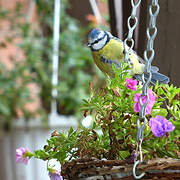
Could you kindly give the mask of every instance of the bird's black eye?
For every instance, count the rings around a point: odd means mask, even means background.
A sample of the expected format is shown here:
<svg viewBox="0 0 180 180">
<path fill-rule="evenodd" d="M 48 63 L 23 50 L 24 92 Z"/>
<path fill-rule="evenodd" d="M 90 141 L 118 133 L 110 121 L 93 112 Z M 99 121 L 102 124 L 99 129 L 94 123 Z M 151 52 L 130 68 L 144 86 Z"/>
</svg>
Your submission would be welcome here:
<svg viewBox="0 0 180 180">
<path fill-rule="evenodd" d="M 95 44 L 99 42 L 99 40 L 96 40 L 96 42 L 95 40 L 93 44 Z"/>
</svg>

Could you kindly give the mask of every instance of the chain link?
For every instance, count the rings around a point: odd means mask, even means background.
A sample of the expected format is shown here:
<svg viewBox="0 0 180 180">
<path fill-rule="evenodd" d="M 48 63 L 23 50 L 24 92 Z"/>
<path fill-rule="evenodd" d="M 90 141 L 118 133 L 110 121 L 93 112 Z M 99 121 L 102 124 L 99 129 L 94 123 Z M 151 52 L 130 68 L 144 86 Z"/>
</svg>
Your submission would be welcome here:
<svg viewBox="0 0 180 180">
<path fill-rule="evenodd" d="M 132 50 L 133 50 L 134 44 L 133 36 L 134 30 L 136 27 L 138 22 L 138 18 L 136 16 L 137 9 L 139 6 L 141 2 L 141 0 L 136 0 L 136 4 L 134 1 L 135 0 L 131 0 L 132 10 L 131 14 L 127 21 L 128 31 L 128 35 L 126 39 L 125 39 L 123 44 L 124 44 L 125 57 L 124 58 L 125 62 L 128 62 L 129 64 L 129 56 Z M 126 43 L 129 42 L 132 44 L 130 46 Z M 133 22 L 133 25 L 131 25 L 131 22 Z"/>
<path fill-rule="evenodd" d="M 157 34 L 156 21 L 157 16 L 159 12 L 159 7 L 158 0 L 152 0 L 150 7 L 149 5 L 149 10 L 150 20 L 149 25 L 147 29 L 147 46 L 145 52 L 144 50 L 145 69 L 143 74 L 142 75 L 143 84 L 142 93 L 139 100 L 140 106 L 139 119 L 138 117 L 137 124 L 137 141 L 136 156 L 134 165 L 133 170 L 133 174 L 135 179 L 141 179 L 144 175 L 144 173 L 138 176 L 136 174 L 136 166 L 143 161 L 142 151 L 141 147 L 143 139 L 144 129 L 146 125 L 147 121 L 145 114 L 146 107 L 148 103 L 149 99 L 148 92 L 148 87 L 152 77 L 151 70 L 151 65 L 153 58 L 154 60 L 154 55 L 155 53 L 153 48 L 154 46 L 154 40 Z M 142 103 L 142 99 L 144 95 L 146 98 L 146 100 L 144 104 Z M 148 77 L 145 81 L 144 77 L 144 73 L 145 73 L 149 76 Z M 140 160 L 138 160 L 138 159 L 138 154 L 139 152 Z M 141 125 L 142 123 L 142 127 Z"/>
</svg>

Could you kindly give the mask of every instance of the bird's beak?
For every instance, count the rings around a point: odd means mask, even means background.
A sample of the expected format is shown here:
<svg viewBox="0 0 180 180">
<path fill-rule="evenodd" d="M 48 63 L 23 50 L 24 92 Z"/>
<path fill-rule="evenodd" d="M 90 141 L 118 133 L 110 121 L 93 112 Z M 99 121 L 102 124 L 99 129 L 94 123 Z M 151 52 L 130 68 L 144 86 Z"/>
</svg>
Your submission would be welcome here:
<svg viewBox="0 0 180 180">
<path fill-rule="evenodd" d="M 86 45 L 89 47 L 91 47 L 91 44 L 89 43 Z"/>
</svg>

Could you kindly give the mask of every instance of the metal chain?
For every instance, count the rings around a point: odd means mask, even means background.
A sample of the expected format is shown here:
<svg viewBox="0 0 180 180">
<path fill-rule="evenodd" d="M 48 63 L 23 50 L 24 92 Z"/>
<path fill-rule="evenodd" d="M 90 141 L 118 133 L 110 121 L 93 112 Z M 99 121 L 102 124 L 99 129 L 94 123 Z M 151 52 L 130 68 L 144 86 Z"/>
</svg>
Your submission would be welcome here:
<svg viewBox="0 0 180 180">
<path fill-rule="evenodd" d="M 133 174 L 135 179 L 141 179 L 144 175 L 145 173 L 140 174 L 142 175 L 137 176 L 135 170 L 136 170 L 136 166 L 143 161 L 141 145 L 142 145 L 144 130 L 147 120 L 145 116 L 145 111 L 149 100 L 148 93 L 148 87 L 152 77 L 151 70 L 151 63 L 154 58 L 154 48 L 153 50 L 154 44 L 154 40 L 157 34 L 156 21 L 157 16 L 159 12 L 159 7 L 158 0 L 152 0 L 150 7 L 149 5 L 149 10 L 150 20 L 149 25 L 147 29 L 147 46 L 145 52 L 144 50 L 145 69 L 145 70 L 142 76 L 143 82 L 142 94 L 141 95 L 139 100 L 140 104 L 140 108 L 139 117 L 137 121 L 137 141 L 136 156 L 134 165 L 133 170 Z M 142 102 L 142 97 L 145 96 L 146 98 L 146 100 L 144 104 Z M 144 73 L 148 74 L 148 76 L 147 80 L 144 79 Z M 140 155 L 140 160 L 137 160 L 138 155 L 138 151 Z M 140 125 L 141 123 L 142 121 L 142 126 Z"/>
<path fill-rule="evenodd" d="M 131 52 L 133 49 L 134 45 L 133 34 L 138 22 L 138 18 L 136 16 L 137 9 L 139 6 L 141 2 L 141 0 L 136 0 L 136 4 L 134 1 L 135 0 L 131 0 L 132 9 L 131 14 L 127 21 L 128 29 L 128 35 L 126 39 L 125 39 L 123 44 L 124 46 L 125 55 L 124 59 L 126 63 L 127 61 L 129 64 L 129 56 Z M 127 43 L 129 41 L 131 44 L 130 48 Z M 131 22 L 134 22 L 132 26 L 131 23 Z"/>
</svg>

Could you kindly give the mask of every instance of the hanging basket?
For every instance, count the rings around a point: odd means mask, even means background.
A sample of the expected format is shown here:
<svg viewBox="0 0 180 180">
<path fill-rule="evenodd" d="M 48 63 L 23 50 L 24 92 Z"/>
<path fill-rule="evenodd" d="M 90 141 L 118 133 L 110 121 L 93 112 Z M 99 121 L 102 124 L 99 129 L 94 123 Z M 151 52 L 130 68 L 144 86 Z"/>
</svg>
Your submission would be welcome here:
<svg viewBox="0 0 180 180">
<path fill-rule="evenodd" d="M 132 172 L 133 166 L 133 162 L 131 162 L 127 160 L 101 160 L 90 158 L 92 159 L 87 159 L 83 158 L 83 159 L 72 160 L 71 162 L 67 162 L 62 166 L 62 170 L 61 173 L 65 180 L 99 180 L 103 179 L 122 180 L 133 180 L 134 178 Z M 137 168 L 137 173 L 142 174 L 140 173 L 145 172 L 145 176 L 141 179 L 154 179 L 159 180 L 157 179 L 168 180 L 176 180 L 180 179 L 180 159 L 163 158 L 163 159 L 159 158 L 159 159 L 150 160 L 146 162 L 141 163 Z"/>
</svg>

